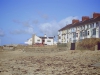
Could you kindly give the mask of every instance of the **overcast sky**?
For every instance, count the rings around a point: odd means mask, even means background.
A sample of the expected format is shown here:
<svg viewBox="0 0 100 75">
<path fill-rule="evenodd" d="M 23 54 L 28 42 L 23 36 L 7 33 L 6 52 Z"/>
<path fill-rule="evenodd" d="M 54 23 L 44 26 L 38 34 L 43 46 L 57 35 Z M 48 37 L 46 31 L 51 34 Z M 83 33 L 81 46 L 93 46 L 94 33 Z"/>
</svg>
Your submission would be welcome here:
<svg viewBox="0 0 100 75">
<path fill-rule="evenodd" d="M 32 37 L 32 34 L 36 34 L 38 36 L 44 36 L 44 34 L 47 34 L 48 37 L 55 36 L 57 37 L 57 33 L 59 29 L 72 22 L 72 19 L 78 18 L 77 19 L 81 20 L 82 15 L 83 16 L 92 16 L 93 12 L 99 12 L 100 14 L 100 0 L 0 0 L 0 45 L 11 44 L 17 44 L 24 43 L 28 39 Z"/>
</svg>

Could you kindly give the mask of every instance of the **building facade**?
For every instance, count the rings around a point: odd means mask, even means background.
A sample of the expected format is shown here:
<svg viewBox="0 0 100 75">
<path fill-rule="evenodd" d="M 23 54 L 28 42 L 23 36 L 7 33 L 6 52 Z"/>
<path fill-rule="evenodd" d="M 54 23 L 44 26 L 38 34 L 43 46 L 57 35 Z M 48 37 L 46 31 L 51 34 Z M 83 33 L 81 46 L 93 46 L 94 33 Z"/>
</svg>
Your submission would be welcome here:
<svg viewBox="0 0 100 75">
<path fill-rule="evenodd" d="M 100 13 L 93 13 L 93 17 L 91 18 L 87 17 L 89 16 L 84 16 L 82 17 L 82 21 L 77 20 L 79 19 L 74 19 L 72 20 L 72 24 L 67 25 L 59 30 L 58 33 L 58 42 L 61 43 L 68 43 L 69 42 L 74 43 L 78 41 L 80 41 L 86 38 L 100 38 Z"/>
<path fill-rule="evenodd" d="M 25 44 L 32 45 L 32 38 L 29 39 L 25 42 Z"/>
<path fill-rule="evenodd" d="M 48 37 L 45 35 L 42 37 L 38 37 L 38 36 L 34 34 L 32 37 L 33 38 L 31 38 L 26 42 L 25 43 L 25 44 L 32 45 L 41 45 L 39 44 L 46 45 L 54 45 L 54 37 Z"/>
</svg>

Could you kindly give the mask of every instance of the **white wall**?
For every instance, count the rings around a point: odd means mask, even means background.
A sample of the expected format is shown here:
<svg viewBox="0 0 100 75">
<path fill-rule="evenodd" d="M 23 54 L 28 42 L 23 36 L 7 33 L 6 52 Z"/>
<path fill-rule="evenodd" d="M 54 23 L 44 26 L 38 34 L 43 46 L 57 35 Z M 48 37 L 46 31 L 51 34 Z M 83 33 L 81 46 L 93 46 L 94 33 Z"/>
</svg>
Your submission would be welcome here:
<svg viewBox="0 0 100 75">
<path fill-rule="evenodd" d="M 48 45 L 53 45 L 54 43 L 53 39 L 51 39 L 47 38 L 47 40 L 46 38 L 44 43 Z"/>
<path fill-rule="evenodd" d="M 27 39 L 29 40 L 25 42 L 25 44 L 32 45 L 32 38 L 29 38 L 31 39 Z"/>
<path fill-rule="evenodd" d="M 59 31 L 58 34 L 58 42 L 62 43 L 62 39 L 61 41 L 62 37 L 62 31 Z M 60 36 L 60 40 L 59 38 Z"/>
<path fill-rule="evenodd" d="M 35 35 L 34 39 L 35 41 L 33 42 L 38 43 L 42 43 L 42 39 Z"/>
<path fill-rule="evenodd" d="M 69 29 L 67 29 L 68 31 L 68 39 L 67 37 L 67 33 L 65 37 L 66 37 L 66 42 L 67 44 L 67 40 L 69 43 L 71 37 L 71 42 L 74 42 L 72 41 L 76 39 L 76 41 L 80 40 L 80 31 L 85 30 L 87 30 L 87 36 L 83 37 L 85 36 L 82 36 L 81 39 L 88 38 L 92 38 L 92 37 L 96 38 L 100 38 L 100 21 L 98 21 L 99 26 L 97 27 L 96 27 L 96 23 L 95 21 L 93 26 L 93 23 L 82 25 L 81 25 L 78 27 L 73 27 Z M 60 31 L 58 35 L 61 36 L 61 37 L 62 38 L 57 40 L 62 43 L 66 43 L 64 41 L 62 42 L 62 39 L 64 39 L 64 37 L 61 32 L 64 30 Z M 71 34 L 71 30 L 73 32 L 74 30 L 77 34 L 78 32 L 78 37 L 74 38 L 73 39 L 73 34 Z M 96 28 L 96 34 L 97 35 L 93 35 L 93 29 Z M 88 36 L 88 32 L 89 30 L 89 34 Z M 92 26 L 91 27 L 91 25 L 92 25 Z"/>
<path fill-rule="evenodd" d="M 54 41 L 53 38 L 45 38 L 45 40 L 44 44 L 50 45 L 54 45 Z M 34 36 L 34 41 L 35 45 L 37 43 L 42 43 L 42 39 L 39 37 L 35 35 Z M 31 38 L 25 42 L 25 44 L 32 45 L 32 38 Z M 56 44 L 56 43 L 55 42 L 55 44 Z"/>
</svg>

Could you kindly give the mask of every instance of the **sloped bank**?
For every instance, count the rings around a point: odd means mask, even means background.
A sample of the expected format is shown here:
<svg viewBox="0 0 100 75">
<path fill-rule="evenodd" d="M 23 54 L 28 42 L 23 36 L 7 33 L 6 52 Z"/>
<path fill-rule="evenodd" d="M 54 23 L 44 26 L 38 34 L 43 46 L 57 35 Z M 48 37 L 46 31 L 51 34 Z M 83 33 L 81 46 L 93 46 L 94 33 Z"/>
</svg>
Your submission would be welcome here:
<svg viewBox="0 0 100 75">
<path fill-rule="evenodd" d="M 53 48 L 48 48 L 44 47 L 40 48 L 42 47 L 38 48 L 40 47 L 36 48 L 32 47 L 34 48 L 24 48 L 24 51 L 28 52 L 32 52 L 43 53 L 58 52 L 60 52 L 68 50 L 66 47 L 65 47 L 57 48 L 59 47 Z"/>
</svg>

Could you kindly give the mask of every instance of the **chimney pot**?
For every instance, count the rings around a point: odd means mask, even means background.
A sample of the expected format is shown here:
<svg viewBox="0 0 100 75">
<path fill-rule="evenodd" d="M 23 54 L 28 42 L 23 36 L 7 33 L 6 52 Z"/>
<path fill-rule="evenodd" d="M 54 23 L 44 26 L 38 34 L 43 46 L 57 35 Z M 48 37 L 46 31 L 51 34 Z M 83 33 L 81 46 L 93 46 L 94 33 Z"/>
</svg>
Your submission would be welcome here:
<svg viewBox="0 0 100 75">
<path fill-rule="evenodd" d="M 73 19 L 72 22 L 72 24 L 78 23 L 80 21 L 77 19 Z"/>
<path fill-rule="evenodd" d="M 93 13 L 93 18 L 98 18 L 96 17 L 100 16 L 100 13 Z"/>
<path fill-rule="evenodd" d="M 82 16 L 82 21 L 89 20 L 89 16 Z"/>
</svg>

